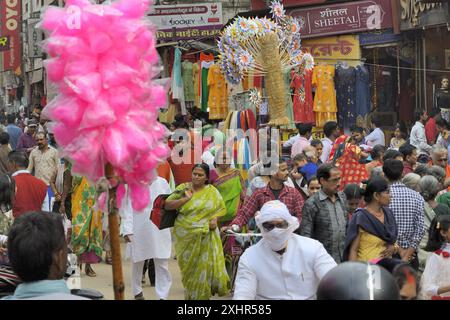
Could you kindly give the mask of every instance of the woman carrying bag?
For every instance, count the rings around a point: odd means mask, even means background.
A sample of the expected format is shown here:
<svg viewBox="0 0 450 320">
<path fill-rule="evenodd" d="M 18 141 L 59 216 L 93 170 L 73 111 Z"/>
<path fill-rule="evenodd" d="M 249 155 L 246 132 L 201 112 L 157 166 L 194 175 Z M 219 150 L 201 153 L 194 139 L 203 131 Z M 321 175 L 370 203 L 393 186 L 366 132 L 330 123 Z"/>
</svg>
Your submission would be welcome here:
<svg viewBox="0 0 450 320">
<path fill-rule="evenodd" d="M 178 215 L 175 221 L 173 233 L 177 258 L 182 277 L 182 282 L 185 289 L 185 300 L 206 300 L 217 293 L 221 296 L 226 295 L 229 291 L 229 278 L 227 274 L 221 240 L 217 226 L 217 220 L 226 214 L 226 207 L 220 194 L 214 186 L 206 184 L 209 178 L 209 166 L 205 164 L 196 164 L 192 172 L 192 182 L 182 184 L 176 188 L 175 192 L 165 200 L 165 210 L 178 210 Z"/>
</svg>

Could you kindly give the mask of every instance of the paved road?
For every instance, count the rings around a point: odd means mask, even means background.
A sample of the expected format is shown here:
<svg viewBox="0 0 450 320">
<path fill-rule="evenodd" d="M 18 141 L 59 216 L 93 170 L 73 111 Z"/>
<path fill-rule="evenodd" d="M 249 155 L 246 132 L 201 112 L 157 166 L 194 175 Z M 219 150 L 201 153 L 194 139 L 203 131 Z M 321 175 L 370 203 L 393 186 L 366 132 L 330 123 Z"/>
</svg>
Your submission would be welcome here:
<svg viewBox="0 0 450 320">
<path fill-rule="evenodd" d="M 103 262 L 92 266 L 97 275 L 96 277 L 90 277 L 86 276 L 83 269 L 81 276 L 81 284 L 82 288 L 92 288 L 98 290 L 104 294 L 106 300 L 113 300 L 114 298 L 112 274 L 112 266 Z M 175 259 L 169 259 L 169 267 L 172 277 L 172 285 L 169 297 L 170 300 L 184 300 L 184 291 L 181 280 L 181 276 L 177 262 Z M 125 299 L 130 301 L 134 299 L 131 289 L 130 281 L 131 279 L 131 263 L 128 259 L 127 262 L 124 257 L 126 245 L 122 242 L 121 244 L 122 266 L 125 285 Z M 154 287 L 151 287 L 148 278 L 146 276 L 146 283 L 143 287 L 144 297 L 148 300 L 156 300 L 156 298 Z M 231 299 L 231 296 L 221 298 L 215 297 L 215 299 Z"/>
</svg>

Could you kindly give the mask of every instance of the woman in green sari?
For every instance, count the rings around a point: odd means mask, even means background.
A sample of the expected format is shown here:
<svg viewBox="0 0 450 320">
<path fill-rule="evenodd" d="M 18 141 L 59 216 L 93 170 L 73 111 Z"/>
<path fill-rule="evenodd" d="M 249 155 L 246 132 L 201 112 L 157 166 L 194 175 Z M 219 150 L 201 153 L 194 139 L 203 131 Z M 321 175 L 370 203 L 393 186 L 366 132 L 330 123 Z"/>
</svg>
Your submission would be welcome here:
<svg viewBox="0 0 450 320">
<path fill-rule="evenodd" d="M 207 300 L 216 293 L 220 296 L 226 295 L 229 291 L 229 278 L 227 274 L 221 241 L 217 224 L 218 218 L 226 214 L 225 204 L 220 194 L 214 186 L 206 184 L 209 178 L 209 167 L 205 164 L 196 164 L 192 172 L 192 183 L 185 183 L 178 186 L 175 191 L 166 201 L 165 210 L 178 210 L 179 214 L 176 219 L 173 232 L 176 254 L 182 277 L 182 282 L 185 289 L 185 299 L 190 300 Z"/>
<path fill-rule="evenodd" d="M 245 183 L 241 175 L 240 170 L 231 168 L 230 162 L 231 156 L 223 149 L 219 149 L 216 154 L 214 165 L 217 176 L 213 184 L 221 194 L 225 204 L 227 212 L 224 216 L 219 219 L 220 227 L 227 226 L 235 217 L 239 207 L 244 202 L 246 193 Z M 224 234 L 222 240 L 226 266 L 229 276 L 231 276 L 232 270 L 232 249 L 235 244 L 235 237 L 228 237 Z"/>
<path fill-rule="evenodd" d="M 226 209 L 227 211 L 225 215 L 219 219 L 221 226 L 226 225 L 233 220 L 239 207 L 244 201 L 246 192 L 245 183 L 240 172 L 240 170 L 231 168 L 230 159 L 232 157 L 221 149 L 216 153 L 216 160 L 214 163 L 215 169 L 218 177 L 213 184 L 220 193 L 225 203 Z"/>
</svg>

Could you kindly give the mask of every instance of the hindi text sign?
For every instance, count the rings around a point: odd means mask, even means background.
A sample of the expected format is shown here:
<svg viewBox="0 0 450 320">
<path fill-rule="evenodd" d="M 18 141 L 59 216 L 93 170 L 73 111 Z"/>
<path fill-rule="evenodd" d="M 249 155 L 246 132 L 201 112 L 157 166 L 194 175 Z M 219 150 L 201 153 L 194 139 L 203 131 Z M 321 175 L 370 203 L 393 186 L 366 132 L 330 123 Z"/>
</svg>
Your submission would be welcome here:
<svg viewBox="0 0 450 320">
<path fill-rule="evenodd" d="M 288 14 L 293 16 L 304 22 L 304 28 L 301 32 L 303 38 L 308 38 L 329 35 L 358 32 L 362 31 L 386 29 L 392 27 L 392 14 L 391 5 L 389 0 L 374 0 L 370 1 L 360 1 L 352 3 L 345 3 L 306 9 L 296 9 L 288 10 Z"/>
</svg>

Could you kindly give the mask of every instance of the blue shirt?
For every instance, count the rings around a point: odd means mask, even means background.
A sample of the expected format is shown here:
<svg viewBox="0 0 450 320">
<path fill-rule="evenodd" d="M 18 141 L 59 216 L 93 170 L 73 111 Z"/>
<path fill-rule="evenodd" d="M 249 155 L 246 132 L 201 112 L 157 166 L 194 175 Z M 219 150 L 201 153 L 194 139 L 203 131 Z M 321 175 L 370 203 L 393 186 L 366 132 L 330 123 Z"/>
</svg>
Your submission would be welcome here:
<svg viewBox="0 0 450 320">
<path fill-rule="evenodd" d="M 315 177 L 318 167 L 315 163 L 311 162 L 308 162 L 306 165 L 301 168 L 299 172 L 305 177 L 308 182 L 314 175 Z"/>
<path fill-rule="evenodd" d="M 10 143 L 12 150 L 16 150 L 17 145 L 20 135 L 21 137 L 22 131 L 18 126 L 17 126 L 13 124 L 8 124 L 6 128 L 7 132 L 10 136 Z"/>
<path fill-rule="evenodd" d="M 7 300 L 28 299 L 51 294 L 70 294 L 70 291 L 65 281 L 62 279 L 60 280 L 44 280 L 32 282 L 24 283 L 18 285 L 14 293 L 14 295 L 3 298 L 3 300 Z"/>
</svg>

